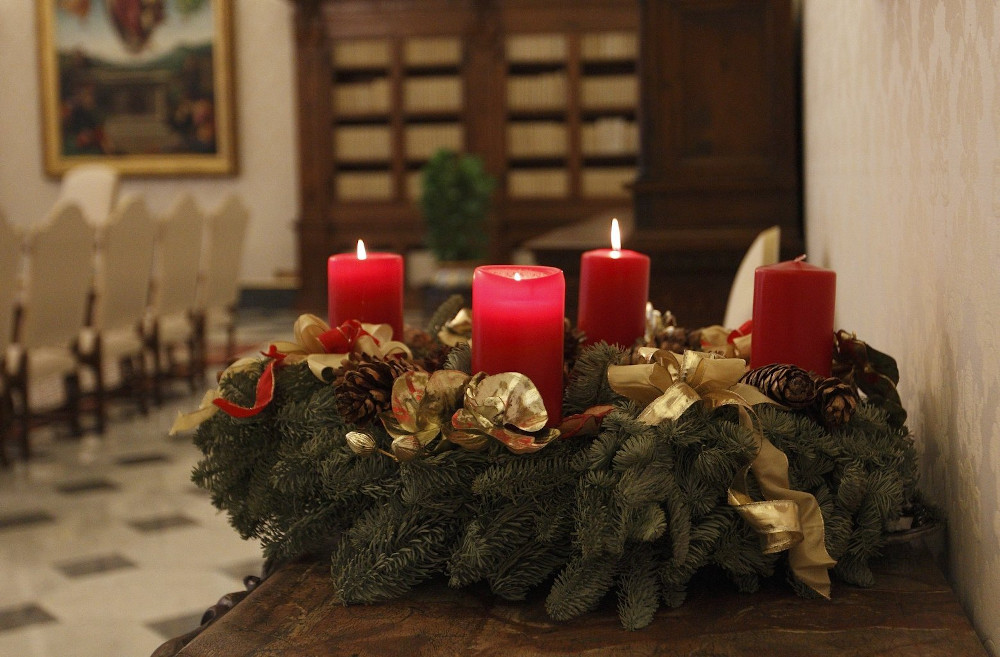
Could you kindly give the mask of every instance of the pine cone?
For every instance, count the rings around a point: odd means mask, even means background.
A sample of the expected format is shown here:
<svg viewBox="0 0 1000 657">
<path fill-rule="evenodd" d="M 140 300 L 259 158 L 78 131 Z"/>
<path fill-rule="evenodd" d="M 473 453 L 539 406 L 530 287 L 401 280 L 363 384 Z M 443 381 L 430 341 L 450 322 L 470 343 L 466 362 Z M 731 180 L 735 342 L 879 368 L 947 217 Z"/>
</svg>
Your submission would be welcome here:
<svg viewBox="0 0 1000 657">
<path fill-rule="evenodd" d="M 803 408 L 812 404 L 816 397 L 816 383 L 810 373 L 800 367 L 789 364 L 772 364 L 751 370 L 743 375 L 741 382 L 757 387 L 767 396 L 779 403 L 794 409 Z"/>
<path fill-rule="evenodd" d="M 409 346 L 413 355 L 413 360 L 423 369 L 429 372 L 435 371 L 442 368 L 451 348 L 443 344 L 424 330 L 407 327 L 404 330 L 404 343 Z"/>
<path fill-rule="evenodd" d="M 412 362 L 394 358 L 381 359 L 365 354 L 352 353 L 349 359 L 345 361 L 334 383 L 336 389 L 338 410 L 345 421 L 359 426 L 371 423 L 380 412 L 388 410 L 391 406 L 391 393 L 393 384 L 396 378 L 406 372 L 418 368 Z"/>
<path fill-rule="evenodd" d="M 688 331 L 683 327 L 669 326 L 655 332 L 653 338 L 653 344 L 656 348 L 670 351 L 678 353 L 682 353 L 689 348 L 689 336 Z"/>
<path fill-rule="evenodd" d="M 829 427 L 841 426 L 849 422 L 859 403 L 859 397 L 854 388 L 836 377 L 828 377 L 824 378 L 816 377 L 816 406 L 822 422 Z"/>
</svg>

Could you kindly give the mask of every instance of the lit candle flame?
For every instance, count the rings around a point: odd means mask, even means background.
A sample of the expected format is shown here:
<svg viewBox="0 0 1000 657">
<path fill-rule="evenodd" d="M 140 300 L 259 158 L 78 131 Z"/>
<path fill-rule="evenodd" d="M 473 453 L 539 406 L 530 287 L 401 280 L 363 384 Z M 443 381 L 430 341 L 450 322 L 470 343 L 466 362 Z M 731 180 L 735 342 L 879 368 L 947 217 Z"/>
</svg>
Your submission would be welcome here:
<svg viewBox="0 0 1000 657">
<path fill-rule="evenodd" d="M 514 275 L 514 280 L 519 281 L 521 280 L 521 276 L 520 272 L 515 272 Z"/>
<path fill-rule="evenodd" d="M 365 260 L 367 257 L 366 251 L 363 240 L 359 239 L 357 246 L 357 258 L 360 260 Z"/>
<path fill-rule="evenodd" d="M 618 219 L 613 217 L 611 227 L 611 238 L 612 250 L 611 257 L 616 258 L 620 257 L 621 245 L 621 237 Z"/>
</svg>

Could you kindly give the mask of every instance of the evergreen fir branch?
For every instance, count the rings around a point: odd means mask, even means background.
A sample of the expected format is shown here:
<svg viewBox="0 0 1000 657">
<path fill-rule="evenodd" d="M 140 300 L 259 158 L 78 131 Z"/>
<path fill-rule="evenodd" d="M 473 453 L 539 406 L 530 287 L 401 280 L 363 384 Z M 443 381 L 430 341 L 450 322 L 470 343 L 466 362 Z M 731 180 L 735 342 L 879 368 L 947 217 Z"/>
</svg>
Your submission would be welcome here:
<svg viewBox="0 0 1000 657">
<path fill-rule="evenodd" d="M 583 349 L 578 357 L 570 374 L 569 381 L 564 394 L 564 414 L 569 415 L 580 413 L 594 405 L 614 403 L 619 397 L 610 387 L 607 378 L 607 370 L 609 366 L 621 363 L 624 353 L 619 347 L 600 342 Z"/>
<path fill-rule="evenodd" d="M 568 620 L 594 609 L 612 586 L 617 568 L 617 558 L 607 555 L 600 555 L 589 558 L 576 555 L 558 575 L 546 599 L 545 607 L 550 617 L 556 620 Z"/>
<path fill-rule="evenodd" d="M 458 587 L 483 579 L 496 577 L 512 554 L 520 552 L 542 552 L 545 548 L 538 542 L 536 533 L 537 513 L 534 504 L 528 499 L 520 504 L 492 507 L 489 514 L 480 513 L 466 524 L 457 546 L 448 563 L 450 585 Z"/>
<path fill-rule="evenodd" d="M 489 579 L 491 590 L 503 599 L 513 601 L 523 600 L 531 589 L 548 579 L 556 570 L 565 565 L 569 554 L 569 545 L 551 546 L 541 549 L 536 542 L 528 542 L 516 549 L 498 564 Z"/>
<path fill-rule="evenodd" d="M 686 562 L 691 538 L 691 511 L 677 483 L 672 471 L 668 470 L 664 481 L 665 503 L 668 520 L 668 529 L 670 537 L 669 548 L 669 562 L 664 567 L 680 568 L 682 564 Z"/>
<path fill-rule="evenodd" d="M 659 605 L 660 593 L 660 582 L 657 574 L 659 566 L 652 549 L 642 547 L 635 550 L 628 559 L 623 560 L 624 571 L 619 578 L 618 595 L 618 613 L 621 624 L 627 630 L 636 630 L 647 626 L 652 620 Z"/>
<path fill-rule="evenodd" d="M 610 424 L 609 431 L 615 431 L 626 437 L 620 448 L 616 452 L 613 459 L 613 468 L 619 471 L 623 471 L 629 468 L 640 467 L 653 461 L 657 455 L 657 449 L 662 448 L 670 449 L 668 445 L 664 445 L 658 439 L 652 428 L 623 413 L 617 413 Z"/>
<path fill-rule="evenodd" d="M 579 553 L 585 558 L 594 558 L 602 554 L 620 555 L 623 549 L 626 529 L 614 502 L 614 489 L 617 482 L 617 476 L 610 472 L 591 471 L 585 474 L 578 484 L 574 516 L 576 531 L 576 541 Z"/>
<path fill-rule="evenodd" d="M 868 491 L 868 483 L 866 469 L 862 461 L 853 460 L 842 470 L 837 495 L 837 504 L 850 513 L 858 510 Z"/>
<path fill-rule="evenodd" d="M 667 526 L 666 516 L 660 504 L 651 503 L 634 510 L 629 514 L 629 523 L 626 538 L 631 541 L 648 542 L 653 542 L 657 540 L 666 532 Z"/>
<path fill-rule="evenodd" d="M 471 346 L 463 341 L 449 351 L 444 363 L 443 369 L 457 370 L 469 374 L 473 374 L 471 362 Z"/>
<path fill-rule="evenodd" d="M 840 557 L 836 565 L 833 570 L 834 575 L 839 579 L 853 585 L 864 588 L 869 588 L 874 585 L 874 576 L 865 559 L 857 555 L 847 553 Z M 799 584 L 796 588 L 796 592 L 802 594 L 798 587 L 809 588 Z"/>
<path fill-rule="evenodd" d="M 571 440 L 553 443 L 544 450 L 533 455 L 512 455 L 504 449 L 493 454 L 488 465 L 476 475 L 471 484 L 471 491 L 479 497 L 501 497 L 511 500 L 520 500 L 524 498 L 540 499 L 551 494 L 554 489 L 567 485 L 575 487 L 577 474 L 573 464 L 573 456 L 584 448 L 585 442 Z"/>
<path fill-rule="evenodd" d="M 448 555 L 450 543 L 456 533 L 458 521 L 440 514 L 425 513 L 394 500 L 370 510 L 348 532 L 349 540 L 342 540 L 333 555 L 331 571 L 339 599 L 345 603 L 369 603 L 400 596 L 441 569 Z M 354 535 L 356 531 L 371 538 L 363 543 Z"/>
<path fill-rule="evenodd" d="M 478 473 L 489 461 L 489 456 L 482 452 L 475 452 L 463 449 L 456 449 L 442 453 L 401 463 L 399 467 L 399 475 L 402 486 L 401 492 L 402 500 L 408 504 L 428 504 L 428 501 L 441 496 L 451 497 L 460 496 L 465 502 L 471 502 L 473 495 L 471 486 Z"/>
<path fill-rule="evenodd" d="M 459 294 L 453 294 L 447 299 L 437 308 L 428 321 L 425 327 L 426 332 L 432 336 L 437 336 L 446 323 L 452 320 L 464 306 L 466 308 L 466 301 L 463 295 Z"/>
<path fill-rule="evenodd" d="M 623 472 L 615 488 L 615 501 L 622 509 L 628 509 L 663 500 L 664 492 L 669 474 L 666 467 L 655 464 L 644 467 L 631 468 Z"/>
<path fill-rule="evenodd" d="M 730 522 L 720 533 L 713 549 L 711 560 L 722 569 L 741 592 L 755 592 L 759 587 L 760 577 L 770 576 L 780 555 L 776 554 L 765 554 L 761 548 L 760 537 L 742 519 L 734 509 L 730 509 Z"/>
</svg>

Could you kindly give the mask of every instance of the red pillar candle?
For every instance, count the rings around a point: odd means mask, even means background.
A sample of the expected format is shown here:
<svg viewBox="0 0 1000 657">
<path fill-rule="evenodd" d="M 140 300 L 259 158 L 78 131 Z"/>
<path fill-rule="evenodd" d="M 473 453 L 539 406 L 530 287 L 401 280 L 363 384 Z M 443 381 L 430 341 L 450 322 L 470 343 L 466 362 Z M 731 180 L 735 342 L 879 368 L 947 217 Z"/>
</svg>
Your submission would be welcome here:
<svg viewBox="0 0 1000 657">
<path fill-rule="evenodd" d="M 835 272 L 806 263 L 801 257 L 793 261 L 758 267 L 755 272 L 751 353 L 751 367 L 755 368 L 774 363 L 792 364 L 824 376 L 830 376 L 832 361 L 836 281 Z"/>
<path fill-rule="evenodd" d="M 359 239 L 357 254 L 346 253 L 330 256 L 328 263 L 328 311 L 330 327 L 337 327 L 346 321 L 354 319 L 362 322 L 376 324 L 388 324 L 392 327 L 394 339 L 403 339 L 403 289 L 404 271 L 402 255 L 388 253 L 366 253 L 363 242 Z"/>
<path fill-rule="evenodd" d="M 562 271 L 553 267 L 496 265 L 476 267 L 472 285 L 473 325 L 472 344 L 472 371 L 490 374 L 518 372 L 528 377 L 540 391 L 549 419 L 549 427 L 560 423 L 563 388 L 563 354 L 565 283 Z"/>
<path fill-rule="evenodd" d="M 645 333 L 646 305 L 648 300 L 650 260 L 648 256 L 631 250 L 622 250 L 618 223 L 616 218 L 612 223 L 612 248 L 587 251 L 582 255 L 577 327 L 586 334 L 588 344 L 602 341 L 628 348 Z"/>
</svg>

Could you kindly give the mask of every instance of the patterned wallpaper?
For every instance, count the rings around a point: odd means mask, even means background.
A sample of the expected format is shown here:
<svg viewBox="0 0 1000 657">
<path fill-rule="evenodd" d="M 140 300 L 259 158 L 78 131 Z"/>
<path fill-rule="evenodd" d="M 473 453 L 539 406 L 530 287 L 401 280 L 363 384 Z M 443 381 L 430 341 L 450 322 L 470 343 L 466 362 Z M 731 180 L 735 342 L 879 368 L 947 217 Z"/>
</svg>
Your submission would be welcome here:
<svg viewBox="0 0 1000 657">
<path fill-rule="evenodd" d="M 992 654 L 1000 654 L 1000 407 L 1000 69 L 1000 4 L 994 0 L 803 0 L 806 227 L 810 260 L 838 271 L 838 324 L 898 358 L 902 378 L 900 387 L 921 452 L 923 487 L 948 513 L 950 575 L 960 599 Z"/>
</svg>

